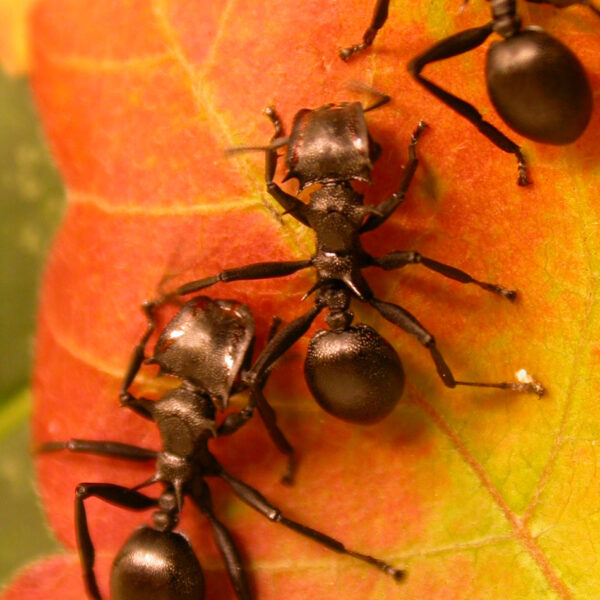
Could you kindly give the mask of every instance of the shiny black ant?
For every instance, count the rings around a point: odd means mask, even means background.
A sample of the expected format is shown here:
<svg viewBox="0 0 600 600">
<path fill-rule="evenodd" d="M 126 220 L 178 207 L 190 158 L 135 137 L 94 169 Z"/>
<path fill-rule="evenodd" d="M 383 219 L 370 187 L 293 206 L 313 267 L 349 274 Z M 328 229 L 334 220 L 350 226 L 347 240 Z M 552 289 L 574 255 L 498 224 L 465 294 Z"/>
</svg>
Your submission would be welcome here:
<svg viewBox="0 0 600 600">
<path fill-rule="evenodd" d="M 492 43 L 487 52 L 486 69 L 486 82 L 489 96 L 499 115 L 514 131 L 532 140 L 548 144 L 564 145 L 577 140 L 582 134 L 590 119 L 593 107 L 592 91 L 584 69 L 576 55 L 562 43 L 538 27 L 521 28 L 521 19 L 517 14 L 515 0 L 489 0 L 493 20 L 482 26 L 466 30 L 442 40 L 409 62 L 408 70 L 426 89 L 477 127 L 479 131 L 503 151 L 514 154 L 518 161 L 519 185 L 529 185 L 525 160 L 519 146 L 491 124 L 486 121 L 474 106 L 443 89 L 420 74 L 428 64 L 465 53 L 478 47 L 494 32 L 503 37 L 501 41 Z M 384 24 L 388 15 L 389 0 L 377 0 L 371 23 L 364 34 L 362 43 L 340 50 L 340 56 L 345 60 L 372 44 L 378 31 Z M 528 2 L 549 4 L 560 9 L 577 3 L 587 6 L 599 16 L 600 11 L 587 0 L 527 0 Z"/>
<path fill-rule="evenodd" d="M 281 121 L 272 108 L 265 110 L 276 130 L 269 146 L 239 148 L 232 151 L 266 150 L 266 183 L 269 194 L 294 218 L 314 231 L 316 236 L 316 252 L 311 258 L 297 261 L 263 262 L 225 270 L 216 275 L 188 283 L 175 290 L 173 296 L 191 294 L 220 282 L 282 277 L 310 267 L 316 268 L 317 280 L 305 297 L 315 293 L 315 302 L 311 309 L 282 328 L 272 337 L 244 379 L 252 387 L 260 383 L 268 370 L 309 328 L 319 313 L 327 308 L 326 321 L 331 329 L 318 331 L 311 339 L 305 363 L 305 374 L 308 385 L 317 402 L 328 412 L 346 421 L 361 424 L 373 423 L 383 418 L 395 407 L 403 392 L 404 376 L 401 362 L 393 347 L 372 328 L 364 323 L 352 326 L 353 314 L 349 309 L 352 298 L 368 303 L 387 320 L 414 336 L 430 353 L 442 382 L 448 387 L 465 386 L 487 387 L 542 394 L 545 389 L 526 375 L 522 381 L 513 383 L 501 382 L 497 383 L 462 381 L 455 378 L 438 348 L 434 338 L 414 316 L 402 307 L 376 298 L 361 271 L 368 267 L 391 270 L 418 264 L 460 283 L 471 283 L 509 300 L 514 300 L 516 292 L 494 284 L 476 280 L 464 271 L 411 251 L 394 251 L 379 257 L 371 256 L 361 245 L 361 235 L 382 226 L 402 202 L 417 167 L 415 146 L 426 125 L 419 122 L 409 145 L 409 158 L 396 193 L 376 207 L 364 206 L 363 197 L 352 188 L 352 180 L 369 182 L 373 163 L 380 155 L 380 146 L 370 137 L 364 114 L 388 102 L 390 97 L 381 95 L 377 102 L 365 109 L 359 102 L 326 105 L 314 110 L 303 109 L 295 116 L 291 136 L 284 137 Z M 311 193 L 308 205 L 285 192 L 273 180 L 278 156 L 276 148 L 288 144 L 286 161 L 289 170 L 285 179 L 298 178 L 301 190 L 319 183 L 321 188 Z"/>
<path fill-rule="evenodd" d="M 206 477 L 217 477 L 226 482 L 241 500 L 267 518 L 319 543 L 336 552 L 350 556 L 374 566 L 399 581 L 405 573 L 374 557 L 349 550 L 338 540 L 286 517 L 257 490 L 228 473 L 209 450 L 209 441 L 215 437 L 234 433 L 251 417 L 252 405 L 230 414 L 217 427 L 215 410 L 226 408 L 230 395 L 240 389 L 239 375 L 248 361 L 253 340 L 254 322 L 249 308 L 238 302 L 197 297 L 186 303 L 163 331 L 148 362 L 158 364 L 162 371 L 181 379 L 181 385 L 155 401 L 133 395 L 127 391 L 144 361 L 144 348 L 154 328 L 153 304 L 144 306 L 149 319 L 148 330 L 134 351 L 121 394 L 122 404 L 156 423 L 161 435 L 162 450 L 156 451 L 117 442 L 73 439 L 67 442 L 49 442 L 41 446 L 41 452 L 67 450 L 136 461 L 155 461 L 156 471 L 150 479 L 132 488 L 110 483 L 80 483 L 76 489 L 75 522 L 79 552 L 88 596 L 94 600 L 101 600 L 94 569 L 95 552 L 88 525 L 85 502 L 91 496 L 129 510 L 157 509 L 153 514 L 153 526 L 143 526 L 135 530 L 122 547 L 113 563 L 110 583 L 112 600 L 203 600 L 205 596 L 203 572 L 197 557 L 186 536 L 175 530 L 186 497 L 192 501 L 208 520 L 238 599 L 249 600 L 253 597 L 237 548 L 228 530 L 215 514 Z M 161 482 L 165 489 L 157 499 L 138 490 L 157 482 Z"/>
</svg>

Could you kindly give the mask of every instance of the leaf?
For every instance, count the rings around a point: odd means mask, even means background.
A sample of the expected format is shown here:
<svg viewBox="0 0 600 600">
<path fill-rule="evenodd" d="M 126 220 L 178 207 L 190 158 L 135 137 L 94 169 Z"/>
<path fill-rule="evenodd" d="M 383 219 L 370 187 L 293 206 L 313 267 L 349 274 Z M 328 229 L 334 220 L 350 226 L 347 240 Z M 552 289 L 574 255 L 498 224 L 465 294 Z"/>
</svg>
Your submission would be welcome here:
<svg viewBox="0 0 600 600">
<path fill-rule="evenodd" d="M 0 151 L 0 249 L 2 264 L 0 271 L 0 354 L 3 358 L 0 362 L 0 487 L 3 491 L 3 509 L 0 515 L 0 526 L 4 542 L 0 551 L 0 585 L 4 582 L 17 566 L 33 556 L 42 555 L 56 548 L 50 541 L 41 516 L 41 512 L 32 490 L 33 462 L 29 452 L 29 397 L 25 392 L 30 380 L 38 290 L 42 267 L 52 234 L 57 225 L 61 206 L 61 184 L 43 140 L 27 82 L 23 77 L 11 77 L 0 71 L 0 138 L 3 142 Z M 10 35 L 10 30 L 3 26 L 3 35 Z M 0 2 L 0 21 L 3 8 Z M 14 517 L 18 508 L 19 519 Z"/>
<path fill-rule="evenodd" d="M 0 0 L 0 30 L 2 34 L 0 38 L 0 63 L 5 71 L 12 75 L 22 74 L 28 71 L 29 63 L 27 36 L 27 22 L 34 0 Z"/>
<path fill-rule="evenodd" d="M 0 137 L 4 142 L 0 150 L 0 190 L 3 200 L 0 206 L 0 255 L 3 259 L 3 267 L 0 273 L 1 309 L 4 317 L 0 329 L 0 351 L 3 357 L 0 366 L 0 404 L 28 382 L 30 376 L 35 316 L 38 299 L 37 291 L 45 256 L 53 233 L 58 223 L 61 210 L 61 185 L 45 146 L 30 95 L 27 82 L 24 78 L 11 78 L 0 72 Z"/>
<path fill-rule="evenodd" d="M 458 379 L 504 381 L 522 367 L 544 382 L 549 392 L 543 399 L 475 389 L 449 390 L 442 385 L 425 350 L 363 306 L 356 306 L 357 319 L 371 323 L 398 348 L 409 380 L 402 405 L 380 425 L 362 428 L 341 423 L 318 410 L 301 379 L 301 362 L 306 339 L 282 361 L 266 391 L 301 459 L 296 487 L 287 490 L 277 483 L 284 464 L 257 422 L 214 448 L 228 470 L 260 489 L 290 516 L 409 570 L 408 580 L 400 586 L 376 571 L 306 541 L 241 506 L 224 487 L 214 484 L 215 507 L 239 543 L 257 595 L 260 599 L 305 597 L 357 599 L 404 598 L 593 598 L 598 588 L 596 451 L 597 429 L 597 266 L 598 113 L 578 143 L 558 149 L 523 141 L 535 183 L 528 189 L 517 188 L 515 163 L 411 80 L 402 65 L 438 38 L 489 20 L 488 6 L 473 7 L 458 17 L 453 3 L 392 4 L 389 22 L 372 50 L 345 66 L 337 57 L 336 48 L 361 38 L 372 3 L 310 0 L 304 3 L 191 3 L 161 0 L 123 4 L 72 2 L 60 12 L 54 0 L 39 3 L 34 18 L 34 84 L 47 131 L 71 201 L 46 273 L 39 330 L 34 429 L 36 442 L 70 438 L 115 439 L 150 447 L 158 442 L 153 426 L 118 408 L 117 390 L 132 347 L 144 328 L 139 302 L 151 296 L 164 273 L 175 272 L 182 281 L 250 262 L 308 257 L 314 249 L 310 232 L 278 213 L 264 190 L 262 155 L 222 156 L 225 147 L 266 142 L 273 133 L 260 110 L 275 104 L 288 127 L 298 109 L 355 98 L 345 82 L 358 79 L 392 95 L 394 104 L 369 115 L 372 134 L 384 147 L 367 200 L 374 205 L 395 191 L 412 129 L 423 118 L 432 126 L 417 147 L 421 163 L 405 204 L 384 227 L 365 236 L 366 249 L 378 255 L 396 249 L 413 249 L 466 270 L 478 278 L 520 289 L 515 305 L 415 268 L 400 272 L 367 274 L 379 298 L 402 304 L 431 330 Z M 148 470 L 103 459 L 62 454 L 40 457 L 37 471 L 51 524 L 68 547 L 74 547 L 71 492 L 78 481 L 109 481 L 132 486 L 150 476 Z M 311 282 L 309 274 L 279 280 L 221 285 L 209 293 L 248 302 L 257 316 L 260 348 L 274 314 L 288 321 L 306 310 L 298 301 Z M 581 6 L 562 11 L 524 7 L 524 15 L 559 37 L 581 56 L 597 89 L 600 70 L 596 20 Z M 430 69 L 431 77 L 475 103 L 488 119 L 504 129 L 485 98 L 481 49 Z M 91 532 L 102 560 L 99 579 L 106 592 L 109 559 L 143 517 L 90 501 Z M 234 598 L 206 523 L 189 509 L 181 522 L 208 573 L 208 597 Z M 82 585 L 71 569 L 65 579 L 71 592 Z"/>
<path fill-rule="evenodd" d="M 33 493 L 33 481 L 34 475 L 33 460 L 29 450 L 29 435 L 28 418 L 30 414 L 31 402 L 30 394 L 22 391 L 14 397 L 7 400 L 0 411 L 0 479 L 2 487 L 2 512 L 0 516 L 0 528 L 2 529 L 4 542 L 0 548 L 0 575 L 3 583 L 14 571 L 16 567 L 57 549 L 58 545 L 51 538 L 49 532 L 46 528 L 37 499 Z"/>
</svg>

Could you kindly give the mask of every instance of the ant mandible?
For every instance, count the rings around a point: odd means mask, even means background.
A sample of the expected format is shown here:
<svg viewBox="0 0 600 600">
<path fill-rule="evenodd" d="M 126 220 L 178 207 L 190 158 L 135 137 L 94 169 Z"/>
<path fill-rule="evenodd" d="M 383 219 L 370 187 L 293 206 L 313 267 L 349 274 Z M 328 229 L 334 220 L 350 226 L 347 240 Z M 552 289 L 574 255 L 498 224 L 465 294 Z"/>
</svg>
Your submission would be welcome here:
<svg viewBox="0 0 600 600">
<path fill-rule="evenodd" d="M 538 27 L 521 28 L 521 19 L 517 14 L 515 0 L 489 0 L 493 19 L 485 25 L 463 31 L 442 40 L 409 62 L 408 70 L 427 90 L 469 121 L 494 144 L 502 150 L 515 156 L 518 163 L 518 185 L 529 185 L 525 159 L 519 146 L 494 126 L 485 120 L 474 106 L 447 91 L 420 74 L 428 64 L 465 53 L 478 47 L 494 32 L 503 37 L 501 41 L 492 43 L 487 52 L 485 76 L 489 96 L 499 115 L 509 127 L 525 137 L 541 143 L 563 145 L 577 140 L 582 134 L 590 119 L 593 107 L 592 91 L 585 71 L 576 55 L 561 42 Z M 346 61 L 354 54 L 370 46 L 387 19 L 389 0 L 377 0 L 371 23 L 364 34 L 362 43 L 340 50 L 340 57 Z M 577 3 L 587 6 L 599 16 L 600 11 L 587 0 L 527 0 L 527 2 L 549 4 L 560 9 Z"/>
<path fill-rule="evenodd" d="M 111 600 L 203 600 L 205 596 L 203 571 L 187 536 L 175 530 L 186 497 L 190 499 L 208 520 L 238 600 L 251 600 L 253 596 L 236 546 L 228 530 L 215 514 L 207 478 L 217 477 L 226 482 L 241 500 L 267 518 L 335 551 L 368 563 L 399 581 L 403 578 L 404 572 L 379 559 L 347 549 L 341 542 L 321 532 L 286 517 L 257 490 L 228 473 L 209 450 L 209 441 L 215 437 L 235 433 L 252 415 L 252 407 L 229 414 L 218 427 L 215 420 L 216 408 L 225 408 L 230 395 L 239 389 L 239 376 L 251 352 L 254 328 L 253 317 L 248 307 L 238 302 L 197 297 L 184 305 L 163 331 L 148 362 L 158 364 L 162 371 L 181 379 L 181 385 L 155 401 L 132 395 L 128 390 L 144 360 L 143 349 L 154 327 L 153 304 L 144 306 L 149 319 L 148 330 L 134 351 L 121 394 L 121 403 L 156 423 L 161 435 L 162 449 L 157 451 L 117 442 L 73 439 L 66 442 L 48 442 L 39 447 L 42 452 L 65 450 L 136 461 L 155 461 L 156 471 L 151 478 L 132 488 L 110 483 L 80 483 L 76 489 L 75 520 L 78 545 L 87 594 L 93 600 L 102 600 L 94 570 L 95 552 L 89 529 L 85 503 L 88 498 L 94 497 L 122 508 L 138 511 L 154 508 L 153 526 L 143 526 L 135 530 L 125 543 L 114 560 L 111 573 Z M 151 497 L 138 490 L 158 481 L 165 487 L 158 498 Z"/>
<path fill-rule="evenodd" d="M 272 107 L 265 111 L 276 129 L 269 146 L 237 148 L 232 151 L 266 150 L 266 183 L 269 194 L 294 218 L 314 231 L 316 236 L 316 252 L 311 258 L 297 261 L 262 262 L 225 270 L 217 275 L 187 283 L 174 291 L 173 296 L 190 294 L 222 282 L 282 277 L 309 267 L 316 268 L 317 281 L 305 295 L 316 294 L 313 308 L 279 329 L 243 378 L 252 388 L 260 383 L 268 370 L 309 328 L 319 313 L 327 308 L 326 321 L 331 329 L 318 331 L 311 339 L 305 363 L 305 377 L 315 399 L 326 411 L 346 421 L 361 424 L 373 423 L 383 418 L 395 407 L 403 392 L 404 376 L 401 361 L 392 346 L 371 327 L 365 324 L 352 325 L 353 315 L 349 308 L 353 298 L 372 306 L 387 320 L 413 336 L 429 351 L 441 380 L 447 387 L 470 386 L 505 389 L 542 395 L 545 388 L 527 376 L 520 382 L 477 382 L 456 380 L 428 330 L 405 308 L 376 298 L 361 271 L 369 267 L 391 270 L 417 264 L 462 284 L 470 283 L 512 301 L 517 293 L 495 284 L 479 281 L 462 270 L 410 251 L 394 251 L 379 257 L 371 256 L 361 245 L 361 235 L 382 226 L 402 202 L 417 167 L 415 146 L 426 125 L 421 122 L 413 134 L 409 147 L 409 158 L 396 193 L 375 207 L 364 206 L 363 197 L 352 188 L 351 181 L 369 181 L 373 163 L 380 155 L 380 147 L 370 136 L 364 114 L 388 102 L 390 97 L 380 94 L 379 100 L 365 109 L 359 102 L 326 105 L 314 110 L 304 109 L 296 113 L 290 138 L 284 136 L 281 121 Z M 287 143 L 288 147 L 286 162 L 289 170 L 285 179 L 298 178 L 300 190 L 317 183 L 322 187 L 310 194 L 308 205 L 285 192 L 273 180 L 278 156 L 276 149 Z"/>
</svg>

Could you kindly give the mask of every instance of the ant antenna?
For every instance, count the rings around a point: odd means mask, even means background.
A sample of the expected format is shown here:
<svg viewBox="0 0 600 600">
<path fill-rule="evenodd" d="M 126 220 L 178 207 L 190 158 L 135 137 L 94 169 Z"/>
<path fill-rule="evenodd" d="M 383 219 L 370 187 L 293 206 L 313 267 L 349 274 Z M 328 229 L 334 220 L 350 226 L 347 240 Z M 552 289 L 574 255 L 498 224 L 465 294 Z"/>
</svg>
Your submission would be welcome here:
<svg viewBox="0 0 600 600">
<path fill-rule="evenodd" d="M 289 137 L 287 136 L 285 137 L 277 138 L 273 140 L 271 144 L 266 146 L 241 146 L 224 149 L 224 154 L 229 155 L 240 153 L 255 151 L 268 151 L 272 150 L 277 149 L 288 144 L 289 142 Z"/>
<path fill-rule="evenodd" d="M 347 83 L 346 88 L 350 90 L 369 94 L 375 98 L 374 103 L 366 107 L 363 107 L 363 112 L 368 112 L 376 109 L 391 101 L 391 97 L 390 96 L 362 82 L 354 80 Z"/>
</svg>

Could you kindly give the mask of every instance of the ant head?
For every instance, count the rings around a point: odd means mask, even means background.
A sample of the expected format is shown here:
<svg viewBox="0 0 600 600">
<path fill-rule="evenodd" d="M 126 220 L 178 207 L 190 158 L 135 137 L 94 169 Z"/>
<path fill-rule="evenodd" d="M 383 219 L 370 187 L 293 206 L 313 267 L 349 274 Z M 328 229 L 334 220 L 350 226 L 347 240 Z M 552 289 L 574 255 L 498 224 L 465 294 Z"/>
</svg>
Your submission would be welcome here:
<svg viewBox="0 0 600 600">
<path fill-rule="evenodd" d="M 363 106 L 358 102 L 353 103 L 329 104 L 313 110 L 303 109 L 296 114 L 288 144 L 286 163 L 290 170 L 284 179 L 297 178 L 300 185 L 300 190 L 315 183 L 356 180 L 370 183 L 373 163 L 379 157 L 381 150 L 380 146 L 372 140 L 367 128 Z"/>
<path fill-rule="evenodd" d="M 233 300 L 214 300 L 203 296 L 199 296 L 186 303 L 163 331 L 155 347 L 153 357 L 147 362 L 159 365 L 164 372 L 175 376 L 193 385 L 209 395 L 222 411 L 227 407 L 233 384 L 241 369 L 247 354 L 251 348 L 254 335 L 254 320 L 249 308 L 245 305 Z"/>
</svg>

